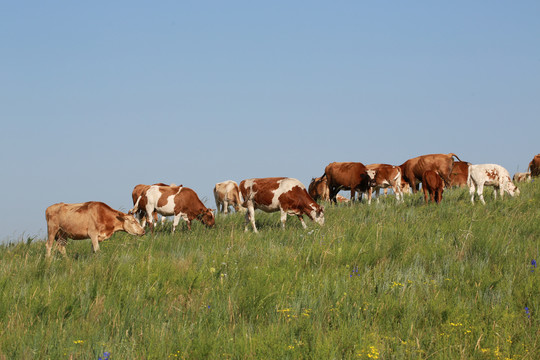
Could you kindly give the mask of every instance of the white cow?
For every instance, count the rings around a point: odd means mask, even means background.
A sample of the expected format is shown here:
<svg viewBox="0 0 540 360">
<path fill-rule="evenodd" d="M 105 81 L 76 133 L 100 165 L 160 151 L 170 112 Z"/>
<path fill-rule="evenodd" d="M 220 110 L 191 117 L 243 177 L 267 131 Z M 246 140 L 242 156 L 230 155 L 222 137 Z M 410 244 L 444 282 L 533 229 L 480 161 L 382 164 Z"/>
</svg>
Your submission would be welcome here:
<svg viewBox="0 0 540 360">
<path fill-rule="evenodd" d="M 471 196 L 471 201 L 474 205 L 474 193 L 476 188 L 481 202 L 485 204 L 483 196 L 483 190 L 484 186 L 494 186 L 494 197 L 496 200 L 498 190 L 502 199 L 506 191 L 510 196 L 519 195 L 520 191 L 513 183 L 507 170 L 502 166 L 495 164 L 479 164 L 477 165 L 469 165 L 469 171 L 467 180 L 467 184 L 469 187 L 469 192 Z"/>
</svg>

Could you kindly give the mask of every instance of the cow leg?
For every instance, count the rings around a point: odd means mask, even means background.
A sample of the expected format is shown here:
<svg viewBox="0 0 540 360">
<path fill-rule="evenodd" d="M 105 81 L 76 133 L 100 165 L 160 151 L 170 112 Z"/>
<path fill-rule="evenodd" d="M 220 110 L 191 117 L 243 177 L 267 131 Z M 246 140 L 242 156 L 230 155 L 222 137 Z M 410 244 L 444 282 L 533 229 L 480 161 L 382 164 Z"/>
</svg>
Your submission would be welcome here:
<svg viewBox="0 0 540 360">
<path fill-rule="evenodd" d="M 93 249 L 94 254 L 95 253 L 99 251 L 100 249 L 98 237 L 98 235 L 96 234 L 90 236 Z"/>
<path fill-rule="evenodd" d="M 306 229 L 307 227 L 303 218 L 303 215 L 297 215 L 301 223 L 303 228 Z"/>
<path fill-rule="evenodd" d="M 504 198 L 504 188 L 501 186 L 499 189 L 501 200 Z"/>
<path fill-rule="evenodd" d="M 401 191 L 401 190 L 398 185 L 394 184 L 392 187 L 394 193 L 396 197 L 397 202 L 399 202 L 403 200 L 403 195 Z M 385 190 L 387 190 L 386 188 Z"/>
<path fill-rule="evenodd" d="M 373 191 L 373 189 L 371 186 L 368 190 L 368 196 L 367 194 L 368 200 L 368 205 L 372 204 L 371 203 Z"/>
<path fill-rule="evenodd" d="M 474 204 L 474 197 L 475 189 L 476 191 L 475 185 L 473 181 L 471 181 L 469 185 L 469 193 L 471 197 L 471 203 Z"/>
<path fill-rule="evenodd" d="M 282 228 L 285 229 L 285 225 L 287 217 L 287 213 L 282 209 L 280 209 L 281 216 L 280 219 L 281 217 Z"/>
<path fill-rule="evenodd" d="M 380 188 L 378 187 L 375 188 L 375 193 L 377 204 L 379 203 L 380 192 Z M 387 192 L 387 188 L 384 188 L 383 192 L 384 192 L 385 196 Z"/>
<path fill-rule="evenodd" d="M 337 200 L 336 197 L 338 192 L 337 187 L 333 187 L 329 188 L 329 195 L 330 201 L 331 201 L 337 204 Z"/>
<path fill-rule="evenodd" d="M 423 191 L 425 200 L 425 203 L 428 204 L 428 192 L 426 187 L 423 187 Z"/>
<path fill-rule="evenodd" d="M 174 214 L 173 224 L 172 233 L 174 233 L 177 226 L 178 226 L 181 216 L 182 218 L 181 214 L 176 214 L 175 216 Z"/>
<path fill-rule="evenodd" d="M 51 229 L 50 227 L 48 230 L 48 239 L 46 243 L 46 257 L 50 257 L 51 255 L 52 248 L 56 237 L 56 235 L 59 229 L 55 227 Z"/>
<path fill-rule="evenodd" d="M 355 202 L 356 198 L 356 195 L 354 187 L 352 187 L 351 190 L 351 196 L 350 194 L 351 199 L 351 203 Z M 361 194 L 360 196 L 360 201 L 361 199 Z"/>
<path fill-rule="evenodd" d="M 483 186 L 485 185 L 481 184 L 478 184 L 477 189 L 477 193 L 479 196 L 481 202 L 485 205 L 485 203 L 483 195 Z"/>
<path fill-rule="evenodd" d="M 65 247 L 67 242 L 67 237 L 63 236 L 62 236 L 58 238 L 57 242 L 57 246 L 60 253 L 65 257 L 67 256 Z"/>
<path fill-rule="evenodd" d="M 258 233 L 255 223 L 254 208 L 252 203 L 250 202 L 245 205 L 247 205 L 247 209 L 245 217 L 246 222 L 245 225 L 245 232 L 249 231 L 248 230 L 248 225 L 250 222 L 252 226 L 255 233 Z"/>
</svg>

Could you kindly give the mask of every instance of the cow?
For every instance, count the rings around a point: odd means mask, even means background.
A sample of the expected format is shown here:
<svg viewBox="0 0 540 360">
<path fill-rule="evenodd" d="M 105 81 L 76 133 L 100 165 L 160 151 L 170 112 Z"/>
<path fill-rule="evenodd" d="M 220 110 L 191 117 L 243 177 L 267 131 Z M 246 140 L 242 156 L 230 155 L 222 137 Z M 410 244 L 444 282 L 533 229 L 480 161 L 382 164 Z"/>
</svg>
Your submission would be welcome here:
<svg viewBox="0 0 540 360">
<path fill-rule="evenodd" d="M 216 184 L 213 191 L 217 209 L 217 212 L 221 212 L 227 214 L 229 210 L 229 206 L 233 206 L 236 212 L 244 210 L 241 206 L 242 202 L 238 185 L 235 181 L 228 180 Z"/>
<path fill-rule="evenodd" d="M 329 191 L 327 183 L 327 178 L 317 177 L 312 179 L 308 187 L 308 192 L 311 197 L 316 201 L 320 199 L 324 201 L 328 201 L 330 199 L 329 195 Z"/>
<path fill-rule="evenodd" d="M 137 200 L 151 185 L 138 184 L 134 188 L 132 192 L 132 198 L 133 204 L 134 206 Z M 145 227 L 146 223 L 146 215 L 145 211 L 142 207 L 136 214 L 134 214 L 135 217 L 141 225 L 141 226 Z M 154 222 L 158 223 L 158 214 L 155 210 L 152 216 L 153 216 Z M 177 186 L 174 184 L 170 185 L 163 183 L 156 183 L 152 185 L 165 186 Z M 167 217 L 163 216 L 161 218 L 161 224 L 163 225 Z"/>
<path fill-rule="evenodd" d="M 530 163 L 528 169 L 531 174 L 532 177 L 535 177 L 540 176 L 540 154 L 536 154 Z"/>
<path fill-rule="evenodd" d="M 454 163 L 452 170 L 450 174 L 450 187 L 467 187 L 468 169 L 470 163 L 462 161 L 458 161 Z"/>
<path fill-rule="evenodd" d="M 58 249 L 62 255 L 66 256 L 65 246 L 68 238 L 75 240 L 81 240 L 90 238 L 94 253 L 100 250 L 99 243 L 109 238 L 117 231 L 124 231 L 132 235 L 144 235 L 145 231 L 133 216 L 114 209 L 102 202 L 89 202 L 72 204 L 60 203 L 55 204 L 48 207 L 45 212 L 47 226 L 48 238 L 46 244 L 46 257 L 50 257 L 52 249 L 55 239 L 57 242 Z"/>
<path fill-rule="evenodd" d="M 494 200 L 497 196 L 497 190 L 499 190 L 502 199 L 505 191 L 512 196 L 519 195 L 520 191 L 512 182 L 508 171 L 502 166 L 495 164 L 479 164 L 477 165 L 469 165 L 469 172 L 467 181 L 469 188 L 469 192 L 471 196 L 471 201 L 474 205 L 474 193 L 476 188 L 481 202 L 485 205 L 485 202 L 483 196 L 483 186 L 494 186 Z"/>
<path fill-rule="evenodd" d="M 413 193 L 418 192 L 418 186 L 417 181 L 421 181 L 423 173 L 428 170 L 437 171 L 447 186 L 450 184 L 450 175 L 454 162 L 453 156 L 455 157 L 460 161 L 459 157 L 453 153 L 447 154 L 431 154 L 419 156 L 408 160 L 400 165 L 402 172 L 402 176 L 412 189 Z"/>
<path fill-rule="evenodd" d="M 385 194 L 388 187 L 391 187 L 395 194 L 397 202 L 403 201 L 403 197 L 401 189 L 401 180 L 402 182 L 401 170 L 399 167 L 387 164 L 371 164 L 366 165 L 367 173 L 376 184 L 368 189 L 368 204 L 371 204 L 372 194 L 374 190 L 377 196 L 377 202 L 379 202 L 379 191 L 381 188 L 385 190 Z"/>
<path fill-rule="evenodd" d="M 336 201 L 340 203 L 348 203 L 350 200 L 343 196 L 339 194 L 337 194 L 336 197 Z"/>
<path fill-rule="evenodd" d="M 355 192 L 365 193 L 370 187 L 375 185 L 375 183 L 367 173 L 366 167 L 361 162 L 333 162 L 326 166 L 325 171 L 321 178 L 327 178 L 327 183 L 329 190 L 329 194 L 330 200 L 336 203 L 336 195 L 341 190 L 350 190 L 351 194 L 351 201 L 355 201 Z"/>
<path fill-rule="evenodd" d="M 149 224 L 153 233 L 154 227 L 152 217 L 147 215 L 156 211 L 163 216 L 174 216 L 172 233 L 174 233 L 177 226 L 181 218 L 186 221 L 188 229 L 191 230 L 191 222 L 195 219 L 199 220 L 208 227 L 214 227 L 215 221 L 213 210 L 206 208 L 197 195 L 192 189 L 181 186 L 168 186 L 152 185 L 138 198 L 135 205 L 129 212 L 133 214 L 142 209 L 146 212 Z"/>
<path fill-rule="evenodd" d="M 284 230 L 287 215 L 291 216 L 296 215 L 300 221 L 303 228 L 307 228 L 302 215 L 306 215 L 312 220 L 322 226 L 324 223 L 324 209 L 313 200 L 302 183 L 298 180 L 293 178 L 279 177 L 273 178 L 255 178 L 243 180 L 240 184 L 240 190 L 244 199 L 243 206 L 247 208 L 246 217 L 245 231 L 248 231 L 248 224 L 251 222 L 254 232 L 258 233 L 255 223 L 255 209 L 259 209 L 266 212 L 272 212 L 281 211 L 281 216 L 282 227 Z"/>
<path fill-rule="evenodd" d="M 513 181 L 516 183 L 523 182 L 529 182 L 532 180 L 530 172 L 516 172 L 513 177 Z"/>
<path fill-rule="evenodd" d="M 442 199 L 442 195 L 444 191 L 444 184 L 442 179 L 439 174 L 435 171 L 431 170 L 426 170 L 422 177 L 422 188 L 426 204 L 428 203 L 428 192 L 431 201 L 436 203 L 440 203 Z"/>
</svg>

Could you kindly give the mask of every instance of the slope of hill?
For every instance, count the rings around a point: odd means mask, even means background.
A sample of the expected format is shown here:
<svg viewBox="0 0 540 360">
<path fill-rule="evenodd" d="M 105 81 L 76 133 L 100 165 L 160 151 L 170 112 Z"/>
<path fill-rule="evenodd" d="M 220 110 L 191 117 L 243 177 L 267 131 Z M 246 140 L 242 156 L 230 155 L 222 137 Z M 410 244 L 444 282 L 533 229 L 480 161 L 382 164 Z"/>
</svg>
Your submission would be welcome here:
<svg viewBox="0 0 540 360">
<path fill-rule="evenodd" d="M 171 236 L 170 226 L 139 238 L 119 233 L 102 244 L 100 254 L 92 255 L 90 241 L 69 241 L 66 259 L 58 254 L 46 261 L 44 241 L 0 246 L 0 359 L 96 359 L 107 351 L 113 359 L 219 358 L 272 359 L 290 358 L 333 359 L 444 358 L 537 359 L 540 349 L 540 269 L 535 266 L 540 250 L 540 181 L 521 185 L 521 197 L 493 201 L 489 190 L 485 191 L 487 205 L 471 205 L 466 189 L 446 190 L 442 205 L 424 205 L 420 194 L 406 197 L 405 203 L 396 205 L 394 197 L 384 198 L 380 204 L 325 205 L 326 223 L 323 228 L 309 221 L 307 231 L 302 229 L 297 219 L 289 218 L 285 231 L 280 229 L 279 214 L 262 214 L 256 216 L 260 234 L 244 233 L 243 215 L 218 216 L 215 229 L 208 229 L 196 222 L 191 233 L 181 227 Z"/>
</svg>

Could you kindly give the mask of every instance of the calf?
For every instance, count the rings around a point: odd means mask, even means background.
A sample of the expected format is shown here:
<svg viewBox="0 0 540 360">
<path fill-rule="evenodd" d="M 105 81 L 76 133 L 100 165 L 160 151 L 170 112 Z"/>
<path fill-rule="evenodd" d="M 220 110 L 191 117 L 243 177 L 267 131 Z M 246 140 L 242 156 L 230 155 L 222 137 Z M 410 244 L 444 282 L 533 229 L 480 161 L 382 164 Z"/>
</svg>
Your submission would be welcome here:
<svg viewBox="0 0 540 360">
<path fill-rule="evenodd" d="M 95 252 L 99 251 L 99 243 L 109 238 L 117 231 L 124 231 L 132 235 L 144 235 L 145 231 L 133 216 L 113 209 L 106 204 L 101 202 L 87 202 L 74 204 L 57 203 L 48 207 L 45 212 L 47 225 L 48 238 L 46 244 L 46 256 L 50 257 L 53 244 L 56 239 L 59 251 L 65 256 L 66 254 L 65 246 L 69 237 L 74 240 L 91 239 L 93 250 Z"/>
<path fill-rule="evenodd" d="M 424 194 L 426 205 L 428 202 L 428 192 L 432 202 L 439 203 L 441 202 L 444 189 L 444 184 L 442 179 L 440 175 L 435 171 L 429 170 L 425 171 L 422 177 L 422 187 Z"/>
<path fill-rule="evenodd" d="M 240 184 L 240 190 L 244 199 L 244 205 L 247 209 L 245 231 L 248 231 L 248 223 L 251 222 L 254 232 L 258 233 L 255 223 L 255 208 L 267 212 L 281 211 L 281 218 L 282 226 L 284 229 L 287 215 L 291 216 L 296 215 L 302 224 L 303 228 L 307 227 L 303 219 L 303 215 L 307 215 L 311 219 L 321 225 L 324 225 L 324 209 L 315 202 L 309 195 L 306 189 L 302 183 L 296 179 L 281 177 L 275 178 L 256 178 L 243 180 Z"/>
<path fill-rule="evenodd" d="M 185 220 L 190 231 L 191 229 L 191 223 L 195 218 L 209 227 L 213 227 L 215 223 L 215 219 L 212 209 L 206 208 L 197 195 L 192 189 L 181 186 L 166 186 L 152 185 L 139 197 L 136 203 L 129 213 L 135 213 L 141 209 L 145 210 L 150 226 L 153 232 L 153 224 L 152 217 L 148 215 L 156 211 L 163 216 L 174 216 L 172 233 L 175 229 L 179 222 L 180 218 Z"/>
<path fill-rule="evenodd" d="M 474 194 L 476 187 L 481 203 L 485 204 L 483 196 L 483 190 L 484 186 L 494 186 L 494 200 L 497 196 L 497 191 L 499 191 L 502 199 L 505 191 L 512 196 L 519 195 L 520 191 L 512 182 L 508 171 L 502 166 L 495 164 L 480 164 L 478 165 L 469 165 L 469 172 L 467 181 L 469 188 L 469 192 L 471 196 L 471 201 L 474 205 Z"/>
<path fill-rule="evenodd" d="M 236 212 L 238 212 L 245 209 L 241 207 L 242 202 L 240 197 L 240 193 L 238 185 L 235 181 L 229 180 L 216 184 L 213 191 L 217 209 L 217 212 L 221 212 L 227 214 L 229 210 L 229 206 L 233 206 Z"/>
</svg>

